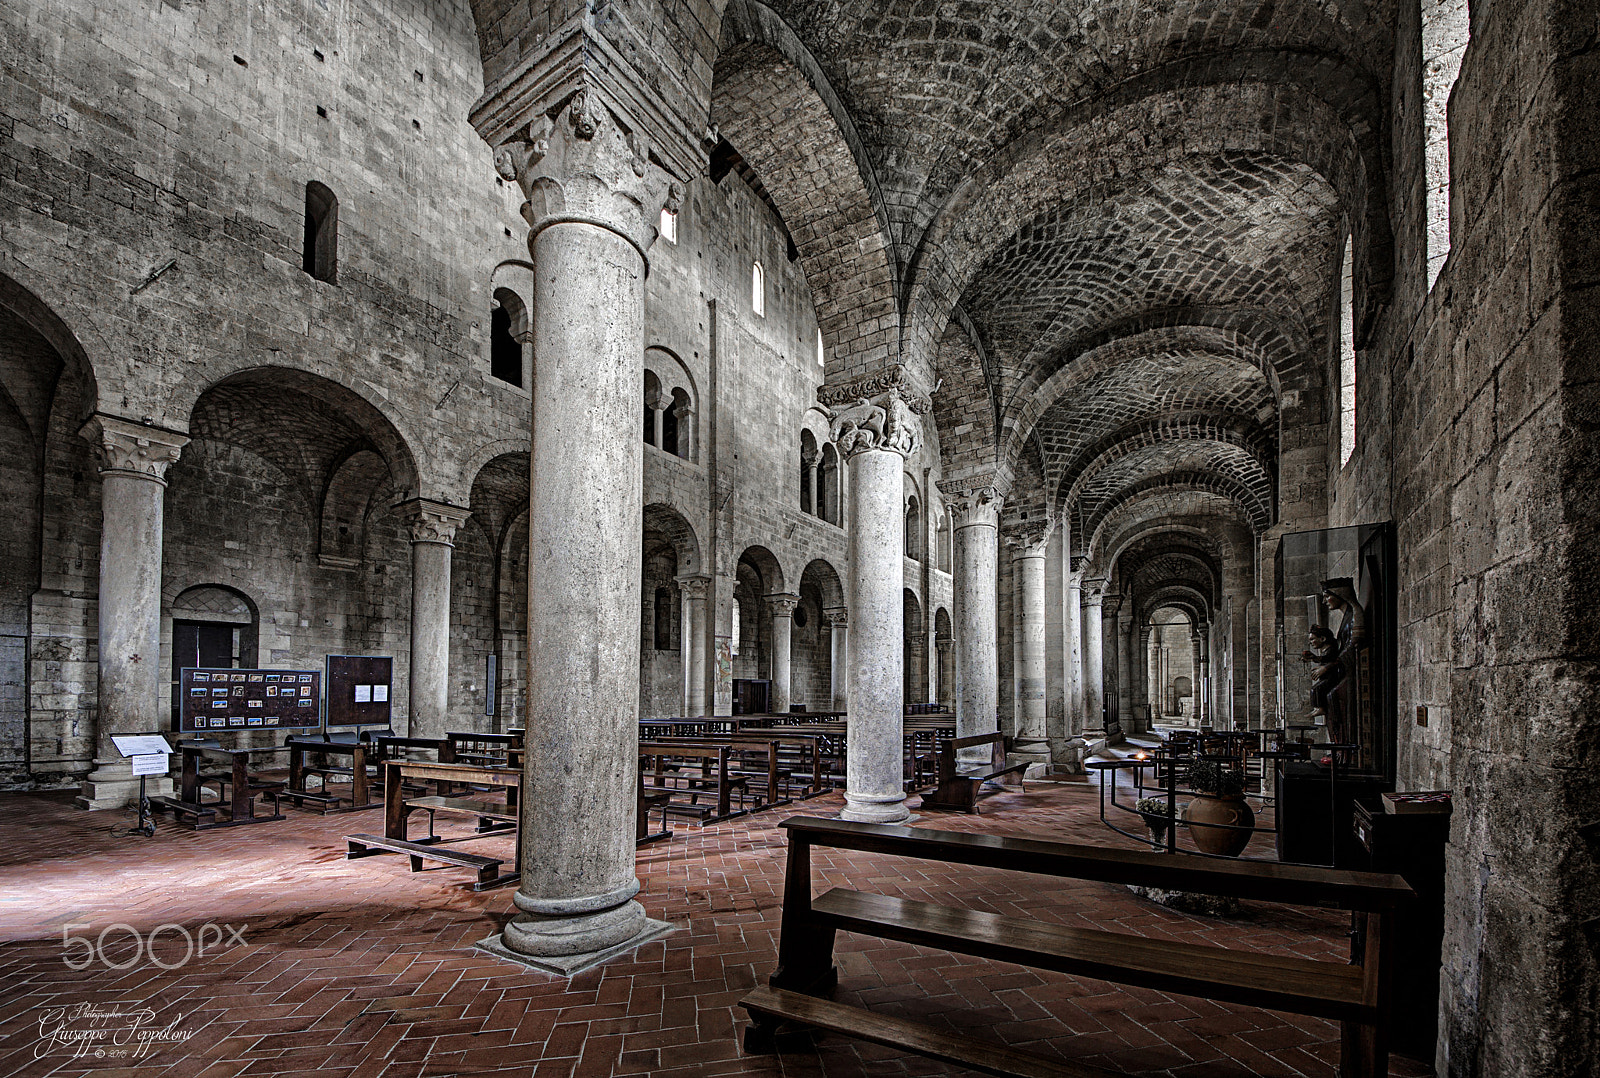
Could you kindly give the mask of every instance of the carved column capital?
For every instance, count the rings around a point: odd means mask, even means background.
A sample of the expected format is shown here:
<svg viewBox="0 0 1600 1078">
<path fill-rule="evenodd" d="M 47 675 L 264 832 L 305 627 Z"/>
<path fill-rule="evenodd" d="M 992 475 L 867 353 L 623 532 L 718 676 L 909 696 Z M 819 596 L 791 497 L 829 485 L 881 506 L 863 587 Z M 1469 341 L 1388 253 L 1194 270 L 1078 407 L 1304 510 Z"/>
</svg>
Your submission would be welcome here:
<svg viewBox="0 0 1600 1078">
<path fill-rule="evenodd" d="M 708 596 L 711 583 L 711 577 L 703 575 L 687 575 L 675 577 L 675 581 L 678 585 L 682 599 L 686 601 L 704 601 Z"/>
<path fill-rule="evenodd" d="M 530 228 L 530 251 L 540 231 L 556 224 L 585 224 L 611 231 L 634 246 L 649 267 L 646 252 L 655 239 L 661 208 L 675 209 L 682 198 L 682 186 L 650 159 L 650 141 L 589 89 L 581 89 L 567 99 L 553 118 L 542 114 L 495 147 L 494 164 L 500 177 L 519 184 L 527 200 L 520 209 Z"/>
<path fill-rule="evenodd" d="M 434 543 L 451 546 L 457 530 L 470 516 L 470 510 L 425 499 L 417 498 L 401 503 L 396 507 L 403 515 L 411 529 L 411 539 L 413 543 Z"/>
<path fill-rule="evenodd" d="M 862 452 L 885 449 L 907 458 L 919 449 L 922 437 L 920 416 L 930 411 L 931 401 L 911 381 L 902 366 L 896 365 L 850 382 L 819 386 L 816 399 L 827 409 L 830 420 L 830 437 L 846 460 Z"/>
<path fill-rule="evenodd" d="M 974 525 L 982 525 L 998 528 L 1005 490 L 1001 485 L 983 485 L 952 488 L 941 482 L 939 487 L 945 498 L 945 505 L 951 517 L 953 529 L 957 530 Z"/>
<path fill-rule="evenodd" d="M 79 434 L 94 445 L 100 464 L 101 475 L 111 473 L 132 475 L 166 486 L 165 474 L 168 468 L 179 459 L 182 450 L 191 440 L 185 435 L 99 413 L 92 415 Z"/>
<path fill-rule="evenodd" d="M 848 625 L 848 611 L 844 608 L 833 608 L 823 611 L 823 616 L 833 629 L 845 629 Z"/>
<path fill-rule="evenodd" d="M 1104 594 L 1101 599 L 1102 611 L 1105 616 L 1116 616 L 1123 603 L 1122 596 L 1116 593 Z"/>
<path fill-rule="evenodd" d="M 792 617 L 794 611 L 800 602 L 800 597 L 794 594 L 784 593 L 767 595 L 765 598 L 773 617 Z"/>
<path fill-rule="evenodd" d="M 1047 552 L 1049 541 L 1054 529 L 1054 521 L 1046 521 L 1042 525 L 1029 526 L 1016 534 L 1007 536 L 1006 543 L 1012 554 L 1013 560 L 1045 557 Z"/>
<path fill-rule="evenodd" d="M 1104 598 L 1104 589 L 1107 582 L 1105 578 L 1086 578 L 1081 581 L 1082 602 L 1084 606 L 1100 606 Z"/>
</svg>

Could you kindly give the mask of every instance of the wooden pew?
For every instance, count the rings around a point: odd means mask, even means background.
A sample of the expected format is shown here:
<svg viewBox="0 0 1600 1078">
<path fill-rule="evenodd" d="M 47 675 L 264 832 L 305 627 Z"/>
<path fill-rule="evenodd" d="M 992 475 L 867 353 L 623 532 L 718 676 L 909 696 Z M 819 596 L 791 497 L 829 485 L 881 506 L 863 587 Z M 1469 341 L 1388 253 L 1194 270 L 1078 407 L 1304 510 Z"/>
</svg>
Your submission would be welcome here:
<svg viewBox="0 0 1600 1078">
<path fill-rule="evenodd" d="M 798 817 L 784 821 L 789 841 L 777 972 L 741 1001 L 753 1019 L 745 1034 L 746 1051 L 772 1051 L 776 1027 L 784 1020 L 855 1036 L 1001 1075 L 1097 1074 L 1081 1065 L 1066 1066 L 969 1038 L 953 1038 L 923 1025 L 813 998 L 831 991 L 838 981 L 832 951 L 839 930 L 1107 981 L 1331 1019 L 1341 1023 L 1341 1078 L 1384 1078 L 1387 1073 L 1394 916 L 1416 896 L 1400 876 L 1272 863 L 1214 860 L 1024 839 Z M 1366 924 L 1361 964 L 1284 957 L 1065 926 L 838 888 L 812 898 L 810 852 L 813 846 L 917 858 L 949 863 L 1297 905 L 1332 906 L 1356 911 Z"/>
<path fill-rule="evenodd" d="M 732 791 L 745 785 L 745 780 L 730 775 L 730 757 L 733 750 L 732 745 L 688 745 L 658 741 L 641 741 L 639 745 L 640 771 L 653 770 L 654 783 L 646 783 L 645 789 L 690 794 L 690 804 L 670 800 L 664 807 L 665 812 L 698 818 L 702 825 L 732 817 Z M 698 780 L 712 785 L 715 797 L 714 805 L 700 805 L 697 800 L 702 790 L 687 786 L 678 789 L 667 785 L 667 760 L 699 763 L 702 773 Z M 714 781 L 711 768 L 715 764 Z"/>
<path fill-rule="evenodd" d="M 945 740 L 937 749 L 937 785 L 934 790 L 923 793 L 921 803 L 924 808 L 957 810 L 977 814 L 977 795 L 985 781 L 1005 781 L 1014 774 L 1016 785 L 1021 789 L 1023 776 L 1028 765 L 1024 763 L 1008 765 L 1005 760 L 1004 735 L 996 733 Z M 958 759 L 959 749 L 983 746 L 989 747 L 989 760 L 977 765 L 961 764 Z"/>
<path fill-rule="evenodd" d="M 521 774 L 507 769 L 421 761 L 389 761 L 385 763 L 385 827 L 383 835 L 357 834 L 347 836 L 347 860 L 391 852 L 408 855 L 413 871 L 419 871 L 424 859 L 473 870 L 477 875 L 471 889 L 479 891 L 515 884 L 519 879 L 520 862 L 512 873 L 500 873 L 502 860 L 451 848 L 449 844 L 492 834 L 516 833 L 517 813 L 515 805 L 442 796 L 407 798 L 406 779 L 437 781 L 447 788 L 459 784 L 490 785 L 516 789 Z M 439 811 L 461 813 L 478 818 L 477 834 L 457 839 L 446 839 L 434 834 L 433 817 Z M 408 838 L 409 813 L 420 809 L 430 812 L 429 836 L 414 842 Z M 520 841 L 515 844 L 520 858 Z"/>
<path fill-rule="evenodd" d="M 291 735 L 284 741 L 289 750 L 289 781 L 281 797 L 303 808 L 308 801 L 320 808 L 322 812 L 353 811 L 378 807 L 379 803 L 370 798 L 367 761 L 368 743 L 357 739 L 343 740 L 320 739 Z M 346 809 L 339 809 L 342 798 L 326 793 L 329 776 L 348 776 L 351 783 L 350 806 Z M 308 753 L 351 756 L 350 767 L 308 764 L 306 758 Z M 306 779 L 311 775 L 319 775 L 322 781 L 322 791 L 314 794 L 306 789 Z"/>
</svg>

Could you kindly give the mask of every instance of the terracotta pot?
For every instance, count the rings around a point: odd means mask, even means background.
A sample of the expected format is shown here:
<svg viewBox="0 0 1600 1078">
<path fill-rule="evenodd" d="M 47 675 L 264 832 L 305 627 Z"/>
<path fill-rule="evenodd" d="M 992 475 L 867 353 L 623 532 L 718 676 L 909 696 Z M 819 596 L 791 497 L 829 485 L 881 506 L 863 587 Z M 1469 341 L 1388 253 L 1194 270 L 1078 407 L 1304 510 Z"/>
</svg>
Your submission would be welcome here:
<svg viewBox="0 0 1600 1078">
<path fill-rule="evenodd" d="M 1185 823 L 1207 825 L 1230 825 L 1241 828 L 1254 827 L 1254 814 L 1242 795 L 1217 797 L 1206 794 L 1198 794 L 1183 808 L 1182 817 Z M 1196 847 L 1203 852 L 1237 857 L 1244 849 L 1252 836 L 1250 832 L 1241 830 L 1235 831 L 1216 826 L 1191 826 L 1189 830 Z"/>
</svg>

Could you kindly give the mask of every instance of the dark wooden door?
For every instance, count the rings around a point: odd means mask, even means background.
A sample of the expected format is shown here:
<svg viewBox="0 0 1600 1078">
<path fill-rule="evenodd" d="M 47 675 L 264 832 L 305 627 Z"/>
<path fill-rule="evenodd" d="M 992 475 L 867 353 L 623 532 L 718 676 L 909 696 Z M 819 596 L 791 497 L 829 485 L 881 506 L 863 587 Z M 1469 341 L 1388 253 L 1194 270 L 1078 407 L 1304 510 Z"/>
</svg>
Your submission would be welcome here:
<svg viewBox="0 0 1600 1078">
<path fill-rule="evenodd" d="M 172 676 L 172 730 L 178 730 L 180 718 L 180 671 L 185 668 L 230 668 L 235 666 L 235 635 L 238 627 L 231 624 L 173 620 Z"/>
</svg>

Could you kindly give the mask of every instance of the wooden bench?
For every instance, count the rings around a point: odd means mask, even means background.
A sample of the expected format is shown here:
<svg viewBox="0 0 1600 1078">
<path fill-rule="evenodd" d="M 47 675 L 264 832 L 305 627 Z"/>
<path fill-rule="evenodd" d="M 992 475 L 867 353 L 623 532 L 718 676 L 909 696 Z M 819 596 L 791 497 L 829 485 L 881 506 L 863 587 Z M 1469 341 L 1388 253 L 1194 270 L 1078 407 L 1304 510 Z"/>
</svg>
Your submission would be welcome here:
<svg viewBox="0 0 1600 1078">
<path fill-rule="evenodd" d="M 947 739 L 937 747 L 937 786 L 931 791 L 923 793 L 921 803 L 924 808 L 954 810 L 977 814 L 977 796 L 983 784 L 990 781 L 1007 781 L 1009 776 L 1015 776 L 1015 783 L 1020 790 L 1027 763 L 1007 764 L 1005 758 L 1004 735 L 997 733 Z M 959 749 L 989 746 L 989 761 L 979 764 L 962 764 L 959 760 Z"/>
<path fill-rule="evenodd" d="M 518 874 L 501 875 L 502 860 L 444 846 L 363 834 L 347 835 L 347 860 L 389 852 L 409 855 L 412 872 L 421 871 L 424 858 L 457 867 L 472 868 L 477 875 L 471 887 L 475 891 L 482 891 L 507 885 L 518 880 Z"/>
<path fill-rule="evenodd" d="M 1384 1078 L 1387 1074 L 1394 915 L 1415 897 L 1401 877 L 1274 863 L 1212 860 L 1042 841 L 796 817 L 785 821 L 789 844 L 777 969 L 767 987 L 754 990 L 741 1001 L 753 1018 L 745 1037 L 746 1051 L 772 1051 L 778 1023 L 786 1021 L 852 1035 L 1000 1075 L 1104 1073 L 1061 1065 L 967 1038 L 953 1038 L 927 1027 L 836 1004 L 819 1005 L 811 996 L 829 994 L 838 981 L 832 951 L 839 930 L 1112 982 L 1326 1018 L 1341 1022 L 1341 1078 Z M 1331 906 L 1357 911 L 1367 927 L 1361 964 L 1282 957 L 1028 920 L 839 888 L 812 898 L 810 851 L 815 846 L 926 859 L 949 863 L 1298 905 Z"/>
<path fill-rule="evenodd" d="M 653 780 L 644 784 L 647 792 L 683 793 L 689 796 L 688 804 L 673 799 L 663 803 L 663 812 L 697 818 L 702 825 L 732 817 L 732 793 L 747 786 L 746 779 L 730 775 L 730 757 L 733 745 L 691 745 L 654 741 L 640 741 L 639 748 L 641 772 L 650 772 Z M 681 788 L 668 786 L 668 760 L 680 765 L 698 763 L 702 775 L 694 776 L 678 772 L 687 785 Z M 715 798 L 714 804 L 702 805 L 698 801 L 702 793 L 712 793 Z"/>
</svg>

